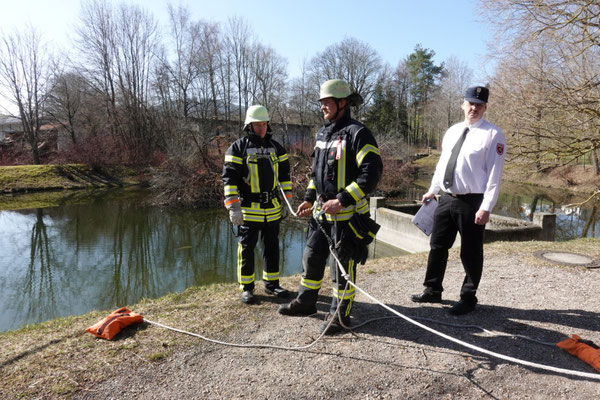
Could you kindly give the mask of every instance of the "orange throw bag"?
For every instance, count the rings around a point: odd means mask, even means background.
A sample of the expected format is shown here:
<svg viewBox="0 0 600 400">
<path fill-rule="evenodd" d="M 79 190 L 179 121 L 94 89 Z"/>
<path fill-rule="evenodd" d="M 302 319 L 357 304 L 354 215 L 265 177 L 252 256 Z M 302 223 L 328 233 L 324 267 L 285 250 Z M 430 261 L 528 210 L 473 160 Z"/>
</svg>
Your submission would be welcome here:
<svg viewBox="0 0 600 400">
<path fill-rule="evenodd" d="M 111 340 L 125 327 L 132 324 L 143 322 L 143 317 L 139 314 L 131 311 L 124 307 L 114 311 L 105 318 L 94 325 L 86 329 L 86 331 L 100 338 Z"/>
<path fill-rule="evenodd" d="M 557 346 L 565 350 L 584 361 L 600 372 L 600 349 L 591 342 L 587 341 L 582 341 L 578 335 L 573 334 L 572 337 L 556 344 Z"/>
</svg>

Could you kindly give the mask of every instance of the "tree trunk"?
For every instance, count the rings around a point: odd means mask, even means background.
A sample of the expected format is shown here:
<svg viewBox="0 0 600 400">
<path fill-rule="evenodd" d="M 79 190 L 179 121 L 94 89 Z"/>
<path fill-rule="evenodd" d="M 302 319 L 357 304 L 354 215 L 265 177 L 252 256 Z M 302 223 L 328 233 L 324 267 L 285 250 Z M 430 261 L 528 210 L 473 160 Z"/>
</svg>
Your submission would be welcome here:
<svg viewBox="0 0 600 400">
<path fill-rule="evenodd" d="M 598 150 L 596 149 L 592 149 L 591 153 L 592 157 L 592 162 L 594 170 L 595 175 L 600 175 L 600 166 L 598 154 Z"/>
</svg>

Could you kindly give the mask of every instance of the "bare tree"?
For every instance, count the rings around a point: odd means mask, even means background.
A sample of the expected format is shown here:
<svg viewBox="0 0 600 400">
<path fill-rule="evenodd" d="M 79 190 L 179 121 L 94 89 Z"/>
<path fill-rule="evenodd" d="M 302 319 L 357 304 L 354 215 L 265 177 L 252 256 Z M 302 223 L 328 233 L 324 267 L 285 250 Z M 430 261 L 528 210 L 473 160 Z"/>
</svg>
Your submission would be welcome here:
<svg viewBox="0 0 600 400">
<path fill-rule="evenodd" d="M 600 35 L 597 29 L 597 19 L 600 12 L 600 5 L 595 1 L 580 0 L 568 1 L 499 0 L 494 2 L 481 2 L 481 7 L 495 28 L 494 52 L 499 60 L 500 67 L 492 82 L 504 97 L 498 99 L 509 108 L 516 99 L 519 103 L 518 119 L 505 117 L 514 140 L 512 155 L 538 170 L 542 170 L 572 163 L 590 154 L 595 166 L 596 175 L 600 173 L 597 161 L 597 153 L 600 146 L 600 139 L 597 128 L 600 123 L 600 53 L 598 46 Z"/>
<path fill-rule="evenodd" d="M 243 115 L 250 104 L 249 86 L 250 76 L 250 60 L 252 44 L 254 40 L 252 30 L 246 21 L 242 18 L 230 18 L 226 36 L 227 50 L 232 62 L 233 68 L 234 82 L 237 92 L 238 120 L 241 129 L 244 120 Z"/>
<path fill-rule="evenodd" d="M 439 89 L 435 94 L 431 100 L 426 106 L 425 117 L 426 115 L 425 123 L 434 134 L 434 138 L 437 138 L 437 144 L 434 139 L 432 145 L 439 144 L 442 135 L 448 127 L 464 119 L 464 116 L 460 106 L 464 97 L 465 90 L 471 83 L 473 76 L 473 72 L 466 63 L 462 62 L 457 57 L 450 57 L 445 63 L 445 73 L 440 80 Z"/>
<path fill-rule="evenodd" d="M 46 97 L 49 91 L 49 68 L 51 57 L 48 50 L 42 43 L 41 35 L 31 26 L 25 32 L 16 32 L 3 36 L 0 43 L 0 89 L 6 97 L 17 109 L 16 117 L 20 118 L 26 141 L 30 145 L 34 164 L 40 164 L 40 158 L 38 147 Z"/>
<path fill-rule="evenodd" d="M 135 159 L 143 159 L 152 151 L 159 139 L 154 128 L 148 108 L 150 97 L 150 87 L 158 45 L 159 36 L 156 22 L 150 14 L 137 6 L 122 4 L 114 10 L 105 0 L 92 0 L 82 3 L 81 23 L 77 31 L 79 37 L 77 43 L 82 59 L 81 69 L 85 72 L 91 85 L 104 96 L 104 105 L 111 133 L 124 143 L 131 157 Z"/>
<path fill-rule="evenodd" d="M 88 82 L 95 91 L 102 95 L 102 107 L 105 113 L 110 133 L 116 134 L 117 126 L 117 93 L 115 73 L 115 31 L 113 10 L 109 3 L 99 0 L 88 0 L 81 3 L 80 25 L 76 29 L 76 47 L 79 52 L 81 62 L 79 68 L 85 75 Z"/>
<path fill-rule="evenodd" d="M 138 7 L 121 5 L 118 10 L 116 42 L 116 70 L 118 79 L 122 114 L 120 126 L 126 128 L 120 130 L 122 139 L 133 156 L 143 158 L 150 154 L 160 139 L 157 131 L 152 127 L 151 115 L 148 108 L 150 100 L 150 86 L 156 58 L 159 38 L 157 24 L 151 14 Z"/>
<path fill-rule="evenodd" d="M 77 130 L 78 120 L 88 91 L 87 84 L 84 78 L 79 74 L 72 72 L 68 72 L 55 65 L 53 77 L 53 89 L 49 92 L 46 110 L 48 115 L 68 132 L 72 143 L 77 143 L 77 138 L 79 133 Z"/>
<path fill-rule="evenodd" d="M 311 80 L 318 90 L 318 85 L 326 80 L 338 78 L 347 81 L 353 91 L 360 93 L 363 97 L 366 105 L 368 104 L 374 91 L 377 80 L 382 67 L 381 59 L 377 52 L 369 45 L 354 38 L 346 38 L 339 43 L 330 46 L 320 53 L 313 57 L 310 63 Z"/>
<path fill-rule="evenodd" d="M 257 43 L 253 50 L 251 61 L 251 67 L 253 86 L 252 97 L 254 102 L 263 105 L 269 109 L 274 111 L 282 102 L 285 96 L 284 92 L 286 87 L 287 73 L 287 61 L 276 53 L 272 48 Z"/>
<path fill-rule="evenodd" d="M 317 87 L 312 86 L 309 79 L 307 71 L 307 62 L 303 61 L 299 77 L 293 79 L 289 86 L 289 104 L 291 108 L 296 115 L 296 121 L 301 125 L 314 125 L 319 123 L 322 118 L 320 115 L 317 99 L 318 95 Z"/>
<path fill-rule="evenodd" d="M 203 23 L 201 31 L 201 51 L 200 58 L 201 62 L 200 67 L 210 90 L 206 97 L 210 102 L 212 106 L 212 118 L 216 121 L 219 117 L 219 98 L 220 91 L 218 85 L 219 83 L 217 73 L 220 68 L 219 64 L 220 60 L 219 54 L 221 50 L 221 44 L 220 33 L 218 24 L 210 23 Z"/>
<path fill-rule="evenodd" d="M 201 45 L 201 23 L 190 21 L 190 12 L 188 8 L 175 8 L 171 5 L 168 6 L 170 28 L 170 34 L 172 54 L 162 54 L 161 67 L 164 73 L 157 81 L 163 102 L 169 103 L 175 107 L 177 115 L 187 118 L 190 112 L 191 105 L 190 93 L 193 83 L 201 73 L 200 63 Z"/>
</svg>

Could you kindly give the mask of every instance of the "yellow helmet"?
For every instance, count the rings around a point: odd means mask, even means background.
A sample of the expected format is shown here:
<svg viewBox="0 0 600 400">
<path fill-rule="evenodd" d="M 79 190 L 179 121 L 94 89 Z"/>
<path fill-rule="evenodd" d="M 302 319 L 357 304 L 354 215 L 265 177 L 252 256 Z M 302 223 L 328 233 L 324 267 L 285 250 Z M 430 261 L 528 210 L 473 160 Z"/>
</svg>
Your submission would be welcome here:
<svg viewBox="0 0 600 400">
<path fill-rule="evenodd" d="M 351 93 L 349 85 L 344 81 L 340 79 L 333 79 L 325 82 L 321 85 L 320 89 L 320 93 L 319 100 L 326 98 L 332 97 L 338 99 L 347 98 Z"/>
<path fill-rule="evenodd" d="M 269 122 L 269 117 L 267 109 L 263 106 L 259 105 L 253 105 L 247 109 L 245 121 L 245 125 L 248 125 L 253 122 Z"/>
</svg>

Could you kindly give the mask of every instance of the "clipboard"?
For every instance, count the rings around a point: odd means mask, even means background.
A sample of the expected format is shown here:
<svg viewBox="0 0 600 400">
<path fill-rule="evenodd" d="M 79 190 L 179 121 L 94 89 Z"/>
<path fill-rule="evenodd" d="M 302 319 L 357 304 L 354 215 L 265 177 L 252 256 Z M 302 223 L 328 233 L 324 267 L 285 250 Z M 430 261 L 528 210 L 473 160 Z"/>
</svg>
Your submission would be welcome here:
<svg viewBox="0 0 600 400">
<path fill-rule="evenodd" d="M 430 201 L 422 204 L 422 205 L 414 216 L 411 221 L 415 225 L 428 236 L 432 233 L 434 217 L 434 213 L 438 205 L 438 202 L 435 198 Z"/>
</svg>

